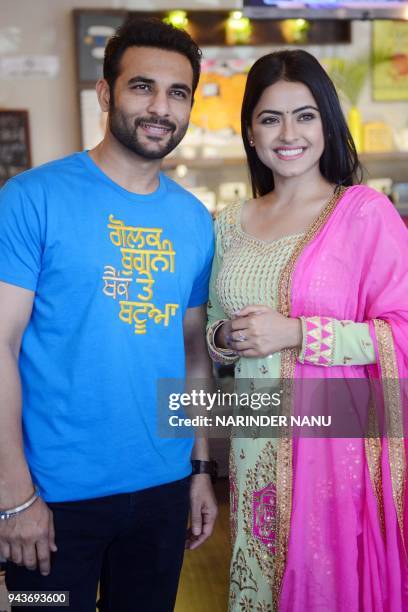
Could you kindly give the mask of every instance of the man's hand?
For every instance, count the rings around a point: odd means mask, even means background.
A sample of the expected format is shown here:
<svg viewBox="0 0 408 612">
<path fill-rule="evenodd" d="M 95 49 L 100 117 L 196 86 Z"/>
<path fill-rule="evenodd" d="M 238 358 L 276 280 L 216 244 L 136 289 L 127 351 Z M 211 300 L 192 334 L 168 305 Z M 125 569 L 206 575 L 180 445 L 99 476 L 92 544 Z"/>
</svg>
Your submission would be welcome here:
<svg viewBox="0 0 408 612">
<path fill-rule="evenodd" d="M 28 500 L 33 493 L 33 485 L 30 472 L 24 455 L 21 419 L 21 401 L 22 393 L 18 362 L 22 337 L 30 319 L 34 297 L 34 292 L 0 281 L 0 508 L 4 510 L 14 508 Z M 50 570 L 50 551 L 56 551 L 52 515 L 45 503 L 39 497 L 30 507 L 11 518 L 0 522 L 0 556 L 31 569 L 38 567 L 42 574 L 47 575 Z"/>
<path fill-rule="evenodd" d="M 195 386 L 195 380 L 207 381 L 210 388 L 212 384 L 212 369 L 207 349 L 205 336 L 206 310 L 205 305 L 188 308 L 184 316 L 183 325 L 186 360 L 186 393 L 191 385 Z M 194 549 L 199 546 L 211 535 L 217 514 L 217 506 L 210 479 L 209 474 L 196 474 L 191 477 L 190 496 L 190 514 L 191 524 L 186 542 L 186 548 Z M 192 453 L 192 459 L 208 461 L 209 457 L 207 439 L 196 432 L 196 438 Z"/>
<path fill-rule="evenodd" d="M 209 475 L 207 474 L 196 474 L 191 477 L 190 498 L 190 513 L 191 525 L 187 536 L 186 547 L 191 550 L 195 549 L 201 545 L 212 533 L 218 512 L 217 505 Z"/>
<path fill-rule="evenodd" d="M 225 323 L 221 329 L 227 327 L 222 333 L 226 336 L 226 344 L 240 356 L 251 357 L 264 357 L 287 348 L 301 347 L 302 341 L 302 331 L 300 319 L 286 317 L 269 307 L 260 305 L 252 305 L 244 308 L 236 314 L 235 318 L 230 321 L 228 327 Z"/>
<path fill-rule="evenodd" d="M 50 552 L 57 552 L 52 512 L 40 497 L 28 509 L 9 519 L 0 522 L 0 556 L 19 565 L 24 565 L 27 569 L 34 570 L 38 568 L 42 575 L 47 576 L 50 572 Z"/>
</svg>

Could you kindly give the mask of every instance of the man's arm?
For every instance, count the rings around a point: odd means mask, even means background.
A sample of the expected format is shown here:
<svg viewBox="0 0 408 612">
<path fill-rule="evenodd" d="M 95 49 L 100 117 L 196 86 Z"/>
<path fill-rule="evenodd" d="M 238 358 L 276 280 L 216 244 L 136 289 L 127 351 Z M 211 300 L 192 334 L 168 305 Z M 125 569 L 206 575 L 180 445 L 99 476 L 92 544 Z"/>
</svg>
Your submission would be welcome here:
<svg viewBox="0 0 408 612">
<path fill-rule="evenodd" d="M 22 336 L 30 318 L 35 293 L 0 281 L 0 510 L 9 510 L 26 502 L 33 494 L 34 488 L 23 450 L 21 415 L 21 386 L 18 363 Z M 48 574 L 50 566 L 50 550 L 55 551 L 52 513 L 41 499 L 37 499 L 34 504 L 24 511 L 11 518 L 0 522 L 0 556 L 32 569 L 38 566 L 42 574 Z"/>
<path fill-rule="evenodd" d="M 187 309 L 183 322 L 184 339 L 186 359 L 186 378 L 192 380 L 198 379 L 211 381 L 212 377 L 211 365 L 207 349 L 205 336 L 206 316 L 206 308 L 205 305 Z M 217 507 L 209 474 L 198 474 L 193 476 L 190 493 L 191 505 L 191 526 L 190 533 L 187 543 L 187 548 L 194 549 L 201 545 L 212 533 L 217 513 Z M 195 442 L 192 453 L 192 459 L 209 460 L 208 442 L 204 436 L 196 436 Z"/>
</svg>

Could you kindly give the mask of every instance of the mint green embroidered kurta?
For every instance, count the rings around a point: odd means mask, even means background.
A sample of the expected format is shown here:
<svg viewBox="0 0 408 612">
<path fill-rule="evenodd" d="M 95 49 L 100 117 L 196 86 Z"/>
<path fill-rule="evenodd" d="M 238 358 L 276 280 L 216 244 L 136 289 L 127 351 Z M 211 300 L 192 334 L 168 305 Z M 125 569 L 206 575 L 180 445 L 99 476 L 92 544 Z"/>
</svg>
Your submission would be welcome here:
<svg viewBox="0 0 408 612">
<path fill-rule="evenodd" d="M 273 539 L 270 535 L 274 529 L 274 503 L 276 472 L 276 439 L 232 437 L 230 465 L 232 553 L 230 585 L 230 612 L 272 612 L 272 597 L 271 586 L 274 569 Z M 208 306 L 209 326 L 218 320 L 231 318 L 235 312 L 248 305 L 261 304 L 276 308 L 277 304 L 279 277 L 302 234 L 288 236 L 269 242 L 263 241 L 250 236 L 243 231 L 240 222 L 242 204 L 238 203 L 228 207 L 218 218 L 216 231 L 217 235 L 216 250 L 210 284 L 210 297 Z M 332 365 L 371 363 L 375 361 L 374 352 L 367 325 L 352 323 L 345 326 L 335 321 L 336 340 Z M 238 379 L 249 379 L 253 381 L 253 390 L 273 391 L 271 384 L 274 380 L 279 386 L 280 364 L 280 353 L 275 353 L 264 358 L 241 358 L 237 360 L 234 376 Z"/>
</svg>

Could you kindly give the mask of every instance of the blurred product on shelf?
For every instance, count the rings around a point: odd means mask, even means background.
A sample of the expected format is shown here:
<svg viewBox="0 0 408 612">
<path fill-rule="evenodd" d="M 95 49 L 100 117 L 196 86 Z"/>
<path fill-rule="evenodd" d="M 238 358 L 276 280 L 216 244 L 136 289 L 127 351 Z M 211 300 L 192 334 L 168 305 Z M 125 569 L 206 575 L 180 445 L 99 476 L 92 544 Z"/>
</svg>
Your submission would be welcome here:
<svg viewBox="0 0 408 612">
<path fill-rule="evenodd" d="M 386 177 L 384 178 L 376 178 L 367 180 L 367 185 L 375 190 L 385 194 L 388 196 L 391 194 L 392 190 L 393 182 L 391 178 Z"/>
<path fill-rule="evenodd" d="M 394 148 L 393 134 L 390 127 L 387 123 L 380 121 L 374 121 L 370 122 L 364 123 L 363 128 L 363 149 L 365 153 L 386 152 L 391 152 Z"/>
<path fill-rule="evenodd" d="M 247 196 L 247 184 L 243 182 L 225 182 L 220 184 L 219 189 L 219 198 L 224 201 L 233 202 L 238 200 L 243 199 Z"/>
<path fill-rule="evenodd" d="M 400 130 L 395 130 L 394 133 L 394 139 L 398 150 L 403 151 L 407 151 L 408 153 L 408 127 L 407 127 Z"/>
<path fill-rule="evenodd" d="M 216 210 L 216 196 L 215 192 L 208 190 L 208 188 L 204 186 L 199 186 L 195 187 L 188 188 L 189 191 L 201 201 L 210 213 L 214 214 Z"/>
<path fill-rule="evenodd" d="M 408 217 L 408 181 L 403 183 L 395 183 L 392 188 L 392 198 L 394 202 L 397 209 L 403 217 Z"/>
</svg>

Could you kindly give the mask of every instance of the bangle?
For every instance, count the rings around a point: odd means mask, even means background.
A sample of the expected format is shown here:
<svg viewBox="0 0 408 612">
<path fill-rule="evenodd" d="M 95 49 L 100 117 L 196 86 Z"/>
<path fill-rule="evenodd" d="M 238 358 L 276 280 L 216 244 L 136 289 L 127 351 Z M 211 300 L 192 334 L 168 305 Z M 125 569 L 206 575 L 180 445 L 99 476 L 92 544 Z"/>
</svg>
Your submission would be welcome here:
<svg viewBox="0 0 408 612">
<path fill-rule="evenodd" d="M 7 520 L 32 506 L 40 495 L 38 488 L 35 485 L 33 495 L 25 502 L 22 504 L 13 508 L 6 510 L 0 511 L 0 520 Z"/>
<path fill-rule="evenodd" d="M 208 350 L 211 358 L 216 362 L 225 365 L 233 364 L 239 358 L 238 354 L 234 351 L 230 349 L 226 349 L 216 346 L 214 339 L 216 334 L 219 329 L 227 320 L 218 320 L 208 327 L 207 334 L 207 340 Z"/>
<path fill-rule="evenodd" d="M 307 332 L 306 319 L 304 316 L 300 316 L 299 319 L 301 324 L 302 330 L 302 344 L 299 353 L 298 357 L 298 361 L 303 364 L 305 362 L 307 337 Z"/>
</svg>

